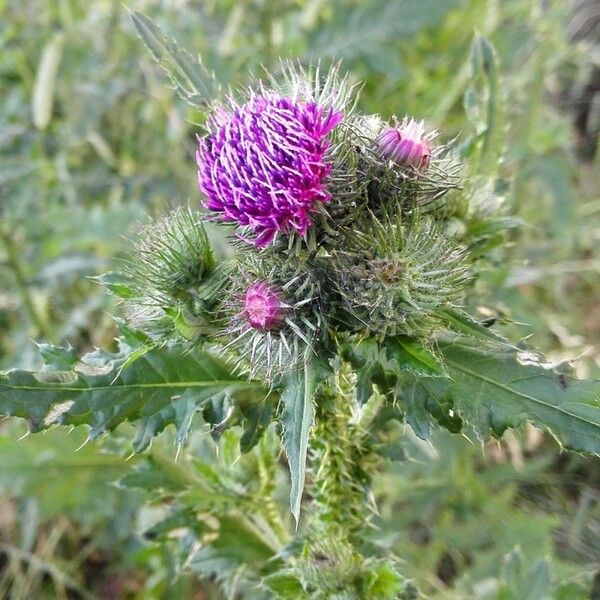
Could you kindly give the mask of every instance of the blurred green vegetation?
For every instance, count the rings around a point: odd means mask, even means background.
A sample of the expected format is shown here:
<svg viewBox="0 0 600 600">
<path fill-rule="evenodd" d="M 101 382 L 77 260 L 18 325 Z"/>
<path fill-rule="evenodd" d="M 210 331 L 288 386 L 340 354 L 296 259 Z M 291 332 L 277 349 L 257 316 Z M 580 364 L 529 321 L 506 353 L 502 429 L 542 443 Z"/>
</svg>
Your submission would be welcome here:
<svg viewBox="0 0 600 600">
<path fill-rule="evenodd" d="M 447 138 L 471 132 L 474 104 L 462 103 L 466 92 L 485 93 L 473 84 L 469 49 L 476 31 L 494 42 L 502 71 L 495 98 L 505 158 L 506 196 L 525 223 L 511 242 L 509 257 L 480 279 L 471 297 L 472 311 L 498 320 L 513 339 L 527 338 L 556 361 L 578 358 L 578 373 L 596 377 L 600 371 L 600 160 L 578 156 L 571 90 L 596 60 L 594 40 L 568 44 L 569 3 L 555 0 L 129 0 L 127 8 L 148 14 L 186 47 L 198 51 L 223 84 L 236 89 L 264 67 L 277 71 L 279 57 L 339 61 L 363 87 L 361 108 L 387 116 L 409 114 L 426 119 Z M 33 367 L 33 339 L 74 345 L 79 351 L 110 344 L 116 330 L 111 316 L 120 310 L 90 277 L 102 273 L 127 249 L 126 236 L 151 214 L 162 213 L 174 205 L 198 202 L 194 157 L 196 113 L 164 86 L 164 77 L 135 36 L 126 9 L 119 0 L 0 0 L 0 367 Z M 600 462 L 561 454 L 554 443 L 529 428 L 482 448 L 444 434 L 427 446 L 406 432 L 406 460 L 392 467 L 377 485 L 380 514 L 374 540 L 406 562 L 406 571 L 434 598 L 574 599 L 600 596 Z M 144 504 L 148 494 L 113 485 L 143 460 L 126 455 L 127 429 L 80 449 L 84 433 L 59 429 L 15 441 L 21 426 L 6 420 L 0 439 L 0 598 L 220 598 L 215 587 L 192 576 L 171 577 L 179 568 L 173 555 L 140 536 L 165 508 Z M 174 458 L 174 447 L 164 438 L 150 452 Z"/>
</svg>

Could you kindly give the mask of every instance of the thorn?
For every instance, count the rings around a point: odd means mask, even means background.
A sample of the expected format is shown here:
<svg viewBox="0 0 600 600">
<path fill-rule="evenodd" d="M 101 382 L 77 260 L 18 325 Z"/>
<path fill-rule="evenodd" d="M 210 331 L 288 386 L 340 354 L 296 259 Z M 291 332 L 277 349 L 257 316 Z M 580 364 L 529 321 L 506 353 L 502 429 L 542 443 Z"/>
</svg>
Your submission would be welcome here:
<svg viewBox="0 0 600 600">
<path fill-rule="evenodd" d="M 267 362 L 267 370 L 269 371 L 271 370 L 272 352 L 271 353 L 272 347 L 272 338 L 271 333 L 269 330 L 267 333 L 267 340 L 265 348 L 266 348 Z"/>
<path fill-rule="evenodd" d="M 253 364 L 255 364 L 255 356 L 257 347 L 260 342 L 261 341 L 259 336 L 255 334 L 252 344 L 251 354 L 250 361 Z"/>
<path fill-rule="evenodd" d="M 317 330 L 316 326 L 309 321 L 306 317 L 302 317 L 301 319 L 303 322 L 311 331 L 316 332 Z"/>
<path fill-rule="evenodd" d="M 287 352 L 290 356 L 292 354 L 286 338 L 282 331 L 281 333 L 280 331 L 280 338 L 287 351 Z"/>
<path fill-rule="evenodd" d="M 286 317 L 285 321 L 294 332 L 303 342 L 309 346 L 311 346 L 310 342 L 304 334 L 297 325 L 291 319 L 287 318 Z"/>
</svg>

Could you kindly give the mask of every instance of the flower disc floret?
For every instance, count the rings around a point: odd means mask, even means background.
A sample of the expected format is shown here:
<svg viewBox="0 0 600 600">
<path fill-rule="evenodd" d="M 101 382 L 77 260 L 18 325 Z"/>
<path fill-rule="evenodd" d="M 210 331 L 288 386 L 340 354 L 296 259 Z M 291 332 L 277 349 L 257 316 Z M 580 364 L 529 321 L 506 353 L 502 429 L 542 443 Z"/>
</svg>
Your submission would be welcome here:
<svg viewBox="0 0 600 600">
<path fill-rule="evenodd" d="M 243 313 L 249 325 L 255 329 L 262 331 L 269 331 L 278 328 L 283 320 L 284 310 L 283 304 L 277 292 L 270 286 L 263 282 L 256 282 L 250 286 L 246 292 L 244 300 L 244 309 Z"/>
<path fill-rule="evenodd" d="M 199 186 L 206 198 L 205 207 L 216 214 L 220 221 L 235 223 L 247 229 L 257 247 L 269 244 L 278 233 L 296 232 L 304 236 L 312 223 L 311 216 L 320 202 L 327 202 L 331 197 L 326 188 L 325 181 L 332 167 L 325 157 L 331 141 L 326 137 L 341 121 L 342 113 L 327 109 L 311 101 L 300 101 L 271 93 L 251 97 L 248 102 L 228 113 L 221 110 L 213 122 L 214 132 L 199 140 L 197 155 Z"/>
</svg>

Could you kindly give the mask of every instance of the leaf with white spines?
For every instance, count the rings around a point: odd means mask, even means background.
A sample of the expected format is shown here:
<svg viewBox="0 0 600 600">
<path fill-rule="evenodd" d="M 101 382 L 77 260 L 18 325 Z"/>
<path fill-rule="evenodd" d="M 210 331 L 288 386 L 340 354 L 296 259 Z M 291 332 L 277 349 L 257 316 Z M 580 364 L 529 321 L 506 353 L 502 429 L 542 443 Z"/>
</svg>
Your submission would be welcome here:
<svg viewBox="0 0 600 600">
<path fill-rule="evenodd" d="M 176 425 L 179 444 L 184 442 L 190 427 L 193 414 L 211 399 L 226 396 L 247 400 L 261 401 L 267 393 L 261 383 L 233 375 L 227 362 L 204 349 L 185 352 L 177 347 L 130 346 L 122 339 L 120 350 L 116 353 L 97 351 L 78 359 L 71 350 L 42 345 L 42 353 L 52 363 L 40 371 L 12 370 L 0 375 L 0 414 L 28 419 L 31 430 L 37 431 L 59 424 L 90 425 L 89 439 L 93 439 L 127 421 L 132 423 L 138 428 L 133 445 L 137 452 L 148 447 L 153 437 L 170 424 Z"/>
<path fill-rule="evenodd" d="M 214 74 L 208 71 L 201 62 L 199 58 L 195 59 L 173 39 L 165 35 L 157 25 L 149 18 L 138 12 L 131 12 L 131 18 L 137 33 L 155 60 L 167 74 L 179 96 L 195 107 L 203 110 L 220 96 L 220 88 Z"/>
</svg>

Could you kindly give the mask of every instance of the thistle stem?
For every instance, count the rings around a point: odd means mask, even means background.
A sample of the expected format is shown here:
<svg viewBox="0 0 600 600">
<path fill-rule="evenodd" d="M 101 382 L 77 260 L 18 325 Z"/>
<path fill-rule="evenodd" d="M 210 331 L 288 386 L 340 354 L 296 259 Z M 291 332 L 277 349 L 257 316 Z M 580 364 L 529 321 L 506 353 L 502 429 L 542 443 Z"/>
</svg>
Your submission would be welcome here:
<svg viewBox="0 0 600 600">
<path fill-rule="evenodd" d="M 316 417 L 309 459 L 313 477 L 310 489 L 313 501 L 302 553 L 294 568 L 307 598 L 325 600 L 344 597 L 367 598 L 363 591 L 368 562 L 359 551 L 359 534 L 368 520 L 370 511 L 366 499 L 366 478 L 362 475 L 361 462 L 362 454 L 360 441 L 353 438 L 354 425 L 351 390 L 342 371 L 336 377 L 335 384 L 320 391 L 316 400 Z"/>
<path fill-rule="evenodd" d="M 356 401 L 355 379 L 348 365 L 344 365 L 338 370 L 334 382 L 317 392 L 315 426 L 309 456 L 309 465 L 312 472 L 311 495 L 313 500 L 301 555 L 288 571 L 299 581 L 304 595 L 297 597 L 303 600 L 338 600 L 342 598 L 361 600 L 413 600 L 417 597 L 415 588 L 399 573 L 395 560 L 365 555 L 367 543 L 364 533 L 372 513 L 369 498 L 371 476 L 381 463 L 372 445 L 374 438 L 370 432 L 373 420 L 383 405 L 382 399 L 377 393 L 361 408 Z"/>
<path fill-rule="evenodd" d="M 355 437 L 352 424 L 353 416 L 352 410 L 353 400 L 349 395 L 350 387 L 346 379 L 345 373 L 341 371 L 336 376 L 335 388 L 322 392 L 318 401 L 311 459 L 314 474 L 313 493 L 315 515 L 320 525 L 330 532 L 350 543 L 360 526 L 368 520 L 369 512 L 365 502 L 366 486 L 361 481 L 361 453 L 360 435 Z"/>
</svg>

